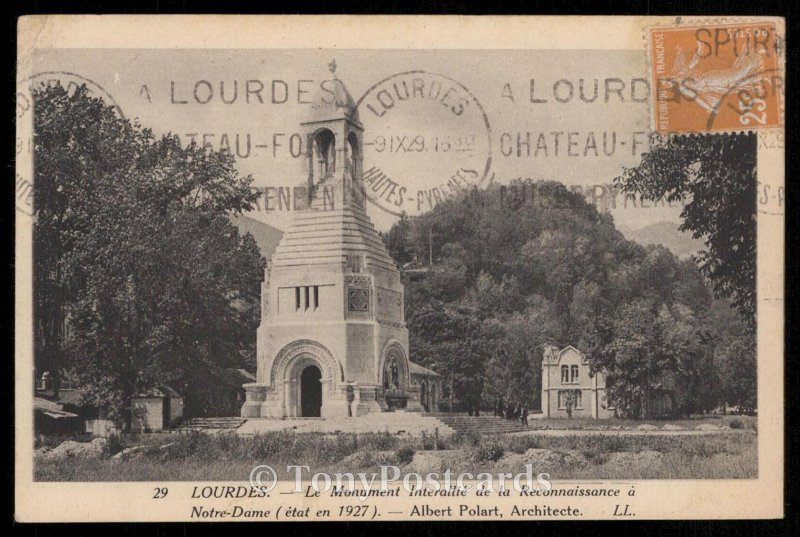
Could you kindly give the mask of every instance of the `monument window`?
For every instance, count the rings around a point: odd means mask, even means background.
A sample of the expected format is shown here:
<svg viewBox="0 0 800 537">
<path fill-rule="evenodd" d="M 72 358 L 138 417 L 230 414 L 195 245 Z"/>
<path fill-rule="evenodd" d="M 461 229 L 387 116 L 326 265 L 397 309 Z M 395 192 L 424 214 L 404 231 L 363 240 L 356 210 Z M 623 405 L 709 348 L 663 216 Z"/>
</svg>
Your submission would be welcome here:
<svg viewBox="0 0 800 537">
<path fill-rule="evenodd" d="M 361 155 L 360 155 L 358 139 L 356 133 L 350 132 L 347 138 L 347 159 L 345 163 L 347 171 L 354 177 L 360 177 L 360 171 L 358 166 Z"/>
<path fill-rule="evenodd" d="M 571 371 L 570 380 L 572 383 L 578 383 L 579 369 L 578 365 L 572 365 L 571 367 Z"/>
<path fill-rule="evenodd" d="M 335 163 L 336 149 L 335 137 L 330 130 L 323 129 L 314 136 L 312 144 L 312 169 L 311 167 L 314 186 L 325 179 L 334 172 L 336 167 Z"/>
<path fill-rule="evenodd" d="M 347 254 L 347 261 L 350 272 L 355 273 L 361 273 L 364 262 L 363 261 L 363 256 L 356 254 Z"/>
<path fill-rule="evenodd" d="M 307 312 L 309 309 L 316 310 L 319 306 L 319 286 L 301 286 L 295 287 L 295 310 L 298 311 L 302 310 Z"/>
<path fill-rule="evenodd" d="M 569 366 L 565 365 L 561 365 L 561 380 L 562 384 L 570 383 L 569 382 Z"/>
</svg>

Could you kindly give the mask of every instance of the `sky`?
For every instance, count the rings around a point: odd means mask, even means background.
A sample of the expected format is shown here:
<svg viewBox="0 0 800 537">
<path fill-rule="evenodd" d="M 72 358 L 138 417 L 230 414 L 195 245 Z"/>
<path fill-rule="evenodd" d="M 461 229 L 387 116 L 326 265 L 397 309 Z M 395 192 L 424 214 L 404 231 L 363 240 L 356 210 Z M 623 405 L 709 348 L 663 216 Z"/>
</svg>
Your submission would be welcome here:
<svg viewBox="0 0 800 537">
<path fill-rule="evenodd" d="M 40 76 L 92 80 L 94 91 L 112 97 L 127 118 L 134 119 L 157 134 L 176 133 L 187 143 L 191 139 L 236 153 L 239 172 L 253 175 L 254 186 L 279 188 L 304 185 L 300 122 L 309 117 L 311 100 L 320 92 L 320 84 L 333 77 L 328 64 L 335 59 L 335 75 L 359 104 L 359 116 L 364 129 L 364 170 L 378 170 L 392 181 L 373 195 L 367 212 L 379 230 L 387 230 L 402 212 L 420 214 L 448 195 L 453 185 L 471 186 L 522 178 L 555 180 L 580 191 L 603 210 L 609 210 L 621 228 L 637 230 L 661 221 L 679 222 L 680 206 L 658 206 L 627 201 L 608 187 L 624 168 L 635 166 L 646 149 L 649 113 L 646 59 L 642 51 L 536 50 L 279 50 L 49 49 L 36 52 L 33 73 L 73 73 Z M 292 210 L 262 203 L 249 216 L 283 230 L 291 223 Z"/>
</svg>

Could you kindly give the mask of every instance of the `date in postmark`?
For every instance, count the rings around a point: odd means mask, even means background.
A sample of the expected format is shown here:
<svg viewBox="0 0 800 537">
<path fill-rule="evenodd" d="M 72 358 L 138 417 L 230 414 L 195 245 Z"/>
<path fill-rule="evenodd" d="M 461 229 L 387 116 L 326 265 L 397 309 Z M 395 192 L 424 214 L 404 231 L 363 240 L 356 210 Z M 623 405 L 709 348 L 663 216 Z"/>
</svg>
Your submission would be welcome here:
<svg viewBox="0 0 800 537">
<path fill-rule="evenodd" d="M 742 22 L 730 24 L 716 24 L 649 28 L 647 35 L 651 76 L 654 128 L 658 133 L 725 132 L 774 128 L 783 126 L 783 111 L 782 106 L 784 83 L 782 64 L 782 39 L 773 22 Z"/>
<path fill-rule="evenodd" d="M 444 75 L 418 70 L 399 73 L 385 78 L 368 89 L 357 103 L 361 119 L 370 135 L 365 141 L 365 160 L 370 165 L 364 169 L 364 178 L 368 200 L 388 213 L 399 216 L 403 213 L 414 215 L 426 212 L 460 189 L 481 185 L 487 179 L 491 165 L 491 131 L 487 115 L 477 98 L 461 83 Z"/>
</svg>

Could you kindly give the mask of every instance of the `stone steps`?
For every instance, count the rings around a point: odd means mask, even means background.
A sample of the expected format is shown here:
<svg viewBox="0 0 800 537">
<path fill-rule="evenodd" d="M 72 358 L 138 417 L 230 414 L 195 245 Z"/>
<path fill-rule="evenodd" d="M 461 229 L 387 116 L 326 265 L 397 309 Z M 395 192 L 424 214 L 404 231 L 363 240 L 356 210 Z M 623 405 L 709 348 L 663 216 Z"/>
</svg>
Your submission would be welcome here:
<svg viewBox="0 0 800 537">
<path fill-rule="evenodd" d="M 185 432 L 211 430 L 234 430 L 241 426 L 247 420 L 239 417 L 207 417 L 205 418 L 192 418 L 185 420 L 173 428 L 172 430 L 176 432 Z"/>
<path fill-rule="evenodd" d="M 475 416 L 471 416 L 463 414 L 451 414 L 440 412 L 428 413 L 423 415 L 434 417 L 448 426 L 455 432 L 471 432 L 484 435 L 512 433 L 516 432 L 525 431 L 526 427 L 521 423 L 517 421 L 508 420 L 495 416 L 487 415 Z"/>
</svg>

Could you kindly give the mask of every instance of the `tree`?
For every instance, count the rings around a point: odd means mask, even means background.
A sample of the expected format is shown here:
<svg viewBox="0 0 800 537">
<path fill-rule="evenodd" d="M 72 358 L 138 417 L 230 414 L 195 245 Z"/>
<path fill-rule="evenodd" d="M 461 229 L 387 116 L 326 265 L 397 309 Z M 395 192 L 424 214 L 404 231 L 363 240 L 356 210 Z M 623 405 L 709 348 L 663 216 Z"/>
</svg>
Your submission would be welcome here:
<svg viewBox="0 0 800 537">
<path fill-rule="evenodd" d="M 695 288 L 698 283 L 697 271 L 678 261 L 663 247 L 650 246 L 638 260 L 626 263 L 613 272 L 610 281 L 610 299 L 589 322 L 580 343 L 593 360 L 593 369 L 605 371 L 608 379 L 614 379 L 608 393 L 621 414 L 633 417 L 643 417 L 653 413 L 652 403 L 659 397 L 669 398 L 673 414 L 686 414 L 709 410 L 717 405 L 716 372 L 712 358 L 712 340 L 709 336 L 709 324 L 704 316 L 709 306 L 704 293 L 689 297 L 687 291 Z M 699 315 L 683 301 L 689 301 L 701 311 Z"/>
<path fill-rule="evenodd" d="M 729 405 L 737 408 L 739 412 L 748 413 L 753 413 L 756 408 L 756 375 L 755 342 L 751 334 L 743 334 L 737 338 L 717 348 L 714 357 L 719 369 L 723 400 Z"/>
<path fill-rule="evenodd" d="M 540 400 L 543 347 L 546 343 L 560 340 L 560 327 L 554 317 L 552 305 L 542 297 L 534 297 L 524 313 L 514 313 L 510 315 L 490 318 L 483 322 L 483 331 L 491 346 L 486 372 L 489 395 L 495 400 L 502 398 L 507 401 L 516 401 L 524 402 L 533 408 L 540 408 Z"/>
<path fill-rule="evenodd" d="M 657 349 L 656 326 L 652 303 L 645 299 L 638 299 L 619 307 L 611 326 L 612 337 L 602 349 L 594 349 L 589 356 L 595 356 L 596 361 L 594 367 L 599 367 L 606 372 L 608 377 L 614 379 L 612 386 L 608 389 L 609 397 L 615 404 L 622 415 L 636 418 L 643 417 L 646 413 L 648 399 L 660 377 L 664 363 L 661 354 Z"/>
<path fill-rule="evenodd" d="M 403 211 L 399 219 L 389 231 L 381 236 L 388 251 L 398 264 L 402 266 L 414 259 L 414 253 L 409 242 L 409 229 L 410 223 L 407 214 Z"/>
<path fill-rule="evenodd" d="M 611 215 L 601 214 L 583 198 L 555 181 L 526 185 L 531 198 L 510 204 L 503 200 L 501 187 L 494 186 L 453 196 L 427 213 L 401 222 L 384 239 L 427 258 L 430 232 L 435 237 L 432 269 L 406 282 L 406 309 L 412 358 L 441 372 L 454 371 L 456 390 L 471 390 L 470 394 L 455 392 L 459 402 L 481 389 L 491 399 L 539 401 L 543 344 L 576 345 L 587 357 L 594 372 L 603 371 L 613 382 L 608 391 L 611 402 L 624 415 L 637 417 L 653 412 L 652 401 L 670 399 L 674 413 L 705 411 L 718 403 L 718 373 L 712 350 L 728 337 L 726 325 L 739 331 L 744 321 L 716 318 L 717 307 L 726 300 L 713 300 L 705 278 L 693 260 L 680 261 L 664 246 L 644 246 L 627 240 L 615 229 Z"/>
<path fill-rule="evenodd" d="M 750 133 L 694 136 L 652 136 L 650 151 L 644 154 L 639 166 L 627 169 L 616 181 L 625 193 L 639 193 L 643 199 L 656 200 L 663 198 L 672 201 L 688 200 L 681 214 L 683 221 L 680 229 L 691 231 L 694 237 L 704 239 L 706 248 L 699 256 L 699 264 L 703 274 L 712 281 L 717 296 L 730 298 L 752 330 L 755 326 L 756 296 L 756 135 Z"/>
<path fill-rule="evenodd" d="M 41 338 L 66 350 L 82 384 L 85 400 L 121 421 L 130 422 L 130 399 L 135 393 L 166 383 L 183 389 L 190 402 L 201 402 L 204 392 L 222 368 L 240 364 L 240 352 L 251 344 L 258 321 L 259 284 L 265 264 L 251 235 L 241 236 L 226 216 L 252 208 L 256 195 L 248 188 L 253 178 L 238 176 L 230 153 L 207 151 L 193 144 L 182 148 L 176 136 L 154 137 L 150 131 L 116 116 L 113 109 L 80 87 L 70 94 L 58 84 L 35 89 L 35 257 L 36 281 L 49 280 L 50 285 L 39 285 L 34 291 L 37 304 L 57 303 L 67 313 L 71 329 L 67 338 L 52 330 L 41 330 Z M 37 312 L 37 326 L 50 316 L 52 309 L 40 308 Z M 65 355 L 49 367 L 65 368 Z"/>
<path fill-rule="evenodd" d="M 104 105 L 101 100 L 90 98 L 85 88 L 77 88 L 71 96 L 61 85 L 33 88 L 34 108 L 34 205 L 33 248 L 34 256 L 33 277 L 35 348 L 36 366 L 39 371 L 49 371 L 58 390 L 60 375 L 65 364 L 65 328 L 68 322 L 69 304 L 76 299 L 76 289 L 67 283 L 67 262 L 76 242 L 90 225 L 88 194 L 92 192 L 91 183 L 94 178 L 122 169 L 129 165 L 145 133 L 138 131 L 118 117 L 113 109 Z"/>
<path fill-rule="evenodd" d="M 446 306 L 433 298 L 430 303 L 423 305 L 407 316 L 409 330 L 417 335 L 410 343 L 409 351 L 416 361 L 439 372 L 445 380 L 443 400 L 449 399 L 452 393 L 454 406 L 472 409 L 479 407 L 482 399 L 485 377 L 485 366 L 490 348 L 482 334 L 480 322 L 469 308 L 460 305 Z"/>
</svg>

